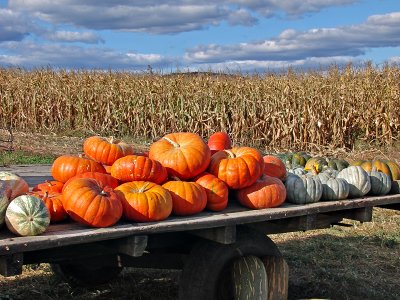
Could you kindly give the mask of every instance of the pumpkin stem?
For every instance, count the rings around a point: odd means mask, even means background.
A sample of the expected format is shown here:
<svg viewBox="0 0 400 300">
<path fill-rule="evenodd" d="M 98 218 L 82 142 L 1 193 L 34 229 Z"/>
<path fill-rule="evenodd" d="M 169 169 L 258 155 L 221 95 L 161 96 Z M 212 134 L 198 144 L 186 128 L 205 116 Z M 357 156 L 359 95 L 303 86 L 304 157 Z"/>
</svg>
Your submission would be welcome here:
<svg viewBox="0 0 400 300">
<path fill-rule="evenodd" d="M 106 191 L 102 190 L 100 193 L 101 196 L 109 196 L 109 195 Z"/>
<path fill-rule="evenodd" d="M 227 149 L 223 150 L 224 151 L 229 154 L 230 158 L 234 158 L 237 156 L 230 150 L 225 150 Z"/>
<path fill-rule="evenodd" d="M 143 193 L 150 184 L 150 182 L 146 182 L 137 192 L 139 193 Z"/>
<path fill-rule="evenodd" d="M 181 146 L 179 144 L 172 140 L 166 137 L 163 137 L 163 139 L 164 139 L 174 146 L 175 148 L 179 148 Z"/>
</svg>

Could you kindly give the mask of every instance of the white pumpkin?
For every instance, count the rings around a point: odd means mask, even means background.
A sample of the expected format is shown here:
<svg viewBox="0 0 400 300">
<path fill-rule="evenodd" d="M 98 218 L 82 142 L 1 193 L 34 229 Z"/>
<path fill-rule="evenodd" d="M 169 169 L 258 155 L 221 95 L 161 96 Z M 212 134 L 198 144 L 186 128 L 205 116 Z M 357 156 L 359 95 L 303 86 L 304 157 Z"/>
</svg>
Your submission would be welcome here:
<svg viewBox="0 0 400 300">
<path fill-rule="evenodd" d="M 371 188 L 371 183 L 369 174 L 365 170 L 359 166 L 351 166 L 346 168 L 339 172 L 336 178 L 341 178 L 345 180 L 349 183 L 349 198 L 357 198 L 365 196 L 369 192 Z"/>
</svg>

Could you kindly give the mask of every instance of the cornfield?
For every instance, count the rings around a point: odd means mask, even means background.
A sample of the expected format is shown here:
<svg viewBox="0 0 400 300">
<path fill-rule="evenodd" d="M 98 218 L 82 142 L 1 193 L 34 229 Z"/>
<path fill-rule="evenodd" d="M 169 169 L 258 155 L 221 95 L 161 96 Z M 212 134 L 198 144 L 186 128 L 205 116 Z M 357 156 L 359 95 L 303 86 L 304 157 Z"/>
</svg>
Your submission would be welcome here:
<svg viewBox="0 0 400 300">
<path fill-rule="evenodd" d="M 128 136 L 144 140 L 152 140 L 171 132 L 182 131 L 193 131 L 206 138 L 214 132 L 221 130 L 227 131 L 236 145 L 246 145 L 268 149 L 292 149 L 311 150 L 321 146 L 352 149 L 358 140 L 370 144 L 391 145 L 400 139 L 400 66 L 388 65 L 378 68 L 368 63 L 360 67 L 349 65 L 344 68 L 333 66 L 328 71 L 298 72 L 289 71 L 284 74 L 269 74 L 257 75 L 194 73 L 158 74 L 84 70 L 64 70 L 42 69 L 30 70 L 7 68 L 0 69 L 0 128 L 10 127 L 23 131 L 64 133 L 79 130 L 103 135 Z"/>
</svg>

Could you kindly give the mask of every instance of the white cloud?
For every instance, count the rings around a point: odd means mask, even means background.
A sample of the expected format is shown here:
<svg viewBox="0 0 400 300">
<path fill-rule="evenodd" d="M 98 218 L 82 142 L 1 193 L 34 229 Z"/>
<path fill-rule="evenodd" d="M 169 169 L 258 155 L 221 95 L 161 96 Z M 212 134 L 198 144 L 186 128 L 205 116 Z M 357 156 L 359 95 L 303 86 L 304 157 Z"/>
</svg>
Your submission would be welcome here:
<svg viewBox="0 0 400 300">
<path fill-rule="evenodd" d="M 132 0 L 122 1 L 100 1 L 88 0 L 84 1 L 68 0 L 51 1 L 47 0 L 9 0 L 9 6 L 14 10 L 27 12 L 43 20 L 56 24 L 66 24 L 99 30 L 100 29 L 135 31 L 161 34 L 197 30 L 210 25 L 217 25 L 226 20 L 232 25 L 242 25 L 249 26 L 254 25 L 261 16 L 268 17 L 278 14 L 283 14 L 291 17 L 319 11 L 328 7 L 349 4 L 357 0 L 295 0 L 288 1 L 276 0 L 261 1 L 251 0 L 227 0 L 221 1 L 175 0 L 162 2 L 153 0 L 145 1 L 136 1 Z"/>
<path fill-rule="evenodd" d="M 92 32 L 82 32 L 66 31 L 63 30 L 59 31 L 52 31 L 42 32 L 41 36 L 51 41 L 62 42 L 80 42 L 93 44 L 100 43 L 104 43 L 104 40 L 102 39 L 97 35 Z"/>
<path fill-rule="evenodd" d="M 393 47 L 400 46 L 400 12 L 396 12 L 384 15 L 377 15 L 369 17 L 364 23 L 356 25 L 336 28 L 323 28 L 313 29 L 306 31 L 298 31 L 291 29 L 284 31 L 277 37 L 273 39 L 254 42 L 236 44 L 223 46 L 214 44 L 210 45 L 196 47 L 187 51 L 185 58 L 187 62 L 200 63 L 211 63 L 226 60 L 230 61 L 249 60 L 269 61 L 296 60 L 300 60 L 309 57 L 355 56 L 363 55 L 368 48 L 385 47 Z"/>
<path fill-rule="evenodd" d="M 31 68 L 43 66 L 49 66 L 57 68 L 73 68 L 104 69 L 125 69 L 127 70 L 144 69 L 150 64 L 153 68 L 161 68 L 168 67 L 174 63 L 174 59 L 157 54 L 139 54 L 132 52 L 124 53 L 120 53 L 110 49 L 98 48 L 84 48 L 76 46 L 67 46 L 59 44 L 43 45 L 36 44 L 32 42 L 22 41 L 24 42 L 6 42 L 0 43 L 0 47 L 9 52 L 0 56 L 0 65 L 19 66 Z"/>
<path fill-rule="evenodd" d="M 31 22 L 24 17 L 21 13 L 13 11 L 9 9 L 4 9 L 0 8 L 0 41 L 15 41 L 22 40 L 25 36 L 29 35 L 29 31 L 31 30 L 32 26 Z"/>
</svg>

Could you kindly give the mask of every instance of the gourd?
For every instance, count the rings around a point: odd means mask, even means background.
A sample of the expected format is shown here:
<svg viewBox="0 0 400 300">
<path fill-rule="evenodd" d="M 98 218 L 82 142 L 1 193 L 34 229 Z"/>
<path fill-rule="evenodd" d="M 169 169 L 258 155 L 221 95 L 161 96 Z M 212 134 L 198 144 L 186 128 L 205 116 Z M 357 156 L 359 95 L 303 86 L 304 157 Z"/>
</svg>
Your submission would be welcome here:
<svg viewBox="0 0 400 300">
<path fill-rule="evenodd" d="M 392 161 L 376 159 L 375 160 L 365 161 L 360 165 L 365 171 L 370 172 L 371 172 L 373 168 L 390 176 L 391 180 L 399 180 L 400 178 L 400 167 L 396 162 Z"/>
<path fill-rule="evenodd" d="M 38 235 L 46 231 L 50 223 L 50 215 L 48 210 L 43 201 L 38 197 L 30 195 L 21 195 L 12 200 L 8 206 L 6 212 L 5 220 L 8 229 L 16 235 L 25 236 L 31 236 Z"/>
<path fill-rule="evenodd" d="M 335 159 L 329 159 L 327 165 L 327 167 L 332 169 L 340 171 L 348 167 L 349 165 L 349 164 L 346 160 L 342 159 L 338 159 L 334 158 Z"/>
<path fill-rule="evenodd" d="M 62 203 L 62 193 L 43 191 L 33 191 L 28 194 L 38 197 L 42 199 L 42 200 L 45 204 L 49 212 L 50 216 L 50 222 L 53 223 L 65 220 L 66 219 L 68 215 L 65 210 Z"/>
<path fill-rule="evenodd" d="M 123 209 L 122 206 L 121 201 L 118 196 L 111 187 L 102 185 L 101 183 L 91 178 L 73 178 L 64 188 L 63 193 L 63 207 L 70 217 L 75 221 L 81 224 L 93 227 L 106 227 L 114 225 L 121 217 Z"/>
<path fill-rule="evenodd" d="M 234 147 L 234 148 L 217 152 L 212 157 L 207 171 L 225 182 L 230 189 L 240 189 L 251 185 L 263 174 L 264 166 L 263 157 L 259 151 L 250 147 Z"/>
<path fill-rule="evenodd" d="M 280 206 L 284 202 L 286 198 L 286 190 L 285 186 L 279 178 L 267 176 L 263 175 L 263 176 L 250 186 L 236 191 L 236 195 L 239 202 L 244 206 L 253 209 L 260 209 Z"/>
<path fill-rule="evenodd" d="M 285 199 L 289 202 L 297 204 L 304 204 L 318 202 L 322 195 L 322 184 L 320 180 L 315 176 L 301 175 L 302 176 L 292 175 L 286 179 L 285 184 L 286 189 L 287 193 L 287 198 Z"/>
<path fill-rule="evenodd" d="M 284 180 L 286 177 L 286 169 L 285 165 L 281 159 L 275 156 L 271 155 L 265 155 L 264 157 L 263 155 L 264 167 L 264 175 L 275 177 L 280 178 L 278 179 Z"/>
<path fill-rule="evenodd" d="M 111 168 L 111 176 L 123 182 L 138 181 L 150 181 L 155 183 L 160 184 L 164 183 L 167 179 L 167 169 L 159 162 L 153 159 L 143 156 L 131 155 L 127 155 L 127 156 L 117 159 L 114 163 Z"/>
<path fill-rule="evenodd" d="M 212 211 L 220 211 L 226 208 L 228 203 L 228 197 L 229 191 L 227 185 L 221 180 L 215 176 L 207 172 L 203 172 L 203 173 L 197 176 L 193 181 L 199 184 L 205 189 L 207 196 L 207 201 L 206 208 Z"/>
<path fill-rule="evenodd" d="M 308 172 L 303 169 L 304 168 L 296 167 L 298 168 L 288 169 L 287 168 L 287 172 L 288 174 L 286 175 L 294 174 L 295 175 L 304 175 Z"/>
<path fill-rule="evenodd" d="M 118 159 L 125 156 L 134 154 L 134 148 L 130 145 L 120 140 L 116 139 L 112 137 L 108 138 L 97 136 L 91 136 L 86 139 L 83 144 L 83 150 L 86 155 L 90 158 L 105 165 L 111 165 Z"/>
<path fill-rule="evenodd" d="M 377 171 L 374 167 L 372 171 L 368 173 L 370 177 L 371 184 L 371 188 L 368 194 L 380 196 L 381 195 L 385 195 L 389 193 L 391 189 L 391 185 L 392 181 L 391 182 L 390 176 L 382 172 Z"/>
<path fill-rule="evenodd" d="M 171 213 L 173 204 L 171 195 L 168 190 L 159 185 L 149 181 L 135 181 L 124 183 L 114 190 L 121 200 L 123 208 L 123 215 L 125 219 L 140 222 L 145 222 L 160 221 L 166 219 Z"/>
<path fill-rule="evenodd" d="M 207 195 L 205 190 L 200 184 L 193 182 L 181 181 L 176 178 L 177 180 L 166 181 L 162 186 L 169 191 L 172 197 L 173 205 L 173 214 L 183 216 L 193 215 L 199 213 L 205 209 L 207 202 Z"/>
<path fill-rule="evenodd" d="M 317 171 L 317 172 L 321 172 L 323 169 L 323 167 L 328 165 L 328 164 L 325 158 L 317 156 L 309 159 L 306 163 L 304 167 L 304 170 L 309 171 L 313 170 L 314 167 Z"/>
<path fill-rule="evenodd" d="M 12 191 L 8 184 L 5 181 L 1 180 L 0 181 L 0 228 L 4 222 L 6 210 L 9 204 L 10 199 L 11 197 Z"/>
<path fill-rule="evenodd" d="M 355 198 L 362 197 L 369 192 L 371 188 L 371 184 L 370 177 L 366 171 L 362 167 L 358 166 L 351 166 L 347 168 L 340 171 L 336 178 L 341 178 L 346 180 L 349 184 L 349 198 Z"/>
<path fill-rule="evenodd" d="M 64 185 L 62 191 L 69 183 L 69 182 L 75 178 L 90 178 L 94 179 L 99 182 L 104 186 L 108 186 L 114 189 L 120 184 L 118 180 L 109 174 L 105 173 L 95 172 L 83 172 L 85 173 L 80 173 L 69 179 Z"/>
<path fill-rule="evenodd" d="M 182 180 L 185 180 L 193 178 L 206 170 L 210 162 L 211 152 L 208 146 L 200 136 L 194 133 L 186 132 L 181 132 L 179 133 L 174 133 L 168 134 L 150 146 L 149 154 L 149 158 L 159 161 L 167 170 L 167 171 L 170 176 L 174 176 Z"/>
<path fill-rule="evenodd" d="M 10 198 L 11 201 L 13 199 L 28 192 L 29 190 L 29 186 L 27 182 L 21 177 L 16 174 L 10 172 L 6 172 L 2 171 L 4 172 L 0 172 L 0 180 L 2 180 L 6 182 L 10 188 L 12 192 Z"/>
<path fill-rule="evenodd" d="M 350 188 L 348 183 L 346 180 L 339 178 L 330 178 L 325 181 L 322 181 L 322 189 L 323 187 L 321 200 L 331 201 L 336 200 L 340 200 L 347 199 L 349 192 Z"/>
<path fill-rule="evenodd" d="M 32 191 L 35 192 L 41 191 L 44 192 L 54 192 L 61 193 L 64 183 L 57 181 L 53 180 L 51 181 L 45 180 L 47 181 L 38 184 L 32 188 Z"/>
<path fill-rule="evenodd" d="M 231 149 L 231 144 L 232 144 L 231 140 L 229 136 L 226 132 L 223 132 L 219 131 L 221 132 L 216 132 L 209 137 L 209 139 L 207 143 L 211 151 L 211 155 L 218 151 L 227 149 Z"/>
</svg>

